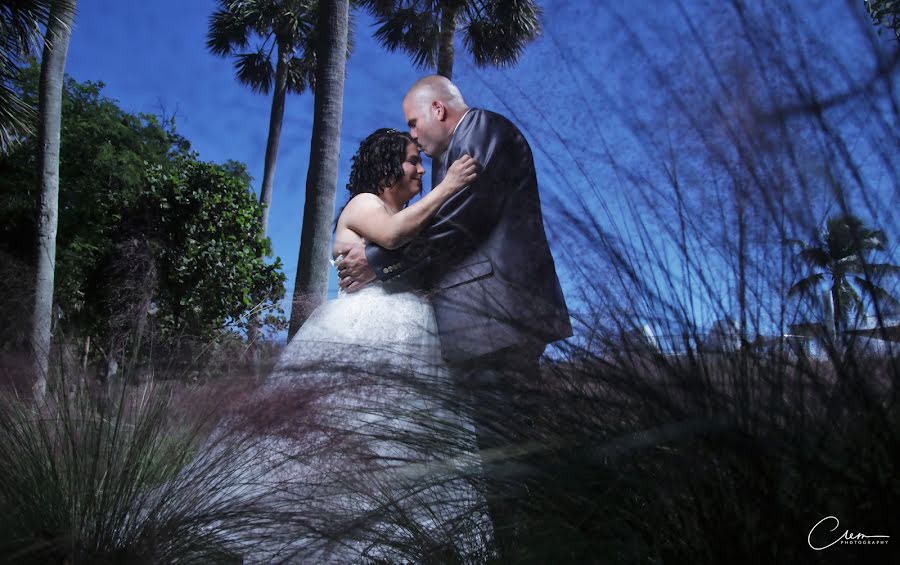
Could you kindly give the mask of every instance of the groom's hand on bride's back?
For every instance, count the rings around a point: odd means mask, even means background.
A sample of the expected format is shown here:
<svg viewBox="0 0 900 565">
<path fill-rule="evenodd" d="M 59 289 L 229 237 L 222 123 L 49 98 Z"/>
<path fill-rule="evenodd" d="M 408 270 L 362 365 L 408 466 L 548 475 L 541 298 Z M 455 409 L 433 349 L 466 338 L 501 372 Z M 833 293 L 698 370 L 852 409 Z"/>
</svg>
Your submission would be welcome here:
<svg viewBox="0 0 900 565">
<path fill-rule="evenodd" d="M 337 248 L 338 254 L 342 257 L 336 262 L 339 278 L 339 284 L 340 288 L 348 292 L 354 292 L 371 282 L 376 278 L 373 268 L 369 264 L 365 252 L 365 243 L 357 243 Z"/>
</svg>

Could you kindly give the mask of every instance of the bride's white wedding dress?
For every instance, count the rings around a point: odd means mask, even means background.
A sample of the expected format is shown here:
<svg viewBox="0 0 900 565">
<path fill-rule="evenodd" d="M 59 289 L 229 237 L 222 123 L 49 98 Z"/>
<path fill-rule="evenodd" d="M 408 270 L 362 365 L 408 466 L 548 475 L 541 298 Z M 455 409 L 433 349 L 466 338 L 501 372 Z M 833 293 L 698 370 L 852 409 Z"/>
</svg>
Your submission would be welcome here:
<svg viewBox="0 0 900 565">
<path fill-rule="evenodd" d="M 491 533 L 490 523 L 476 485 L 481 473 L 473 428 L 454 391 L 450 373 L 440 354 L 440 341 L 430 301 L 401 282 L 373 283 L 352 294 L 343 293 L 314 311 L 285 349 L 264 388 L 271 418 L 279 421 L 277 439 L 268 440 L 263 457 L 272 466 L 265 479 L 281 507 L 304 516 L 286 527 L 284 537 L 290 541 L 278 556 L 292 562 L 343 563 L 361 562 L 406 563 L 483 562 Z M 259 560 L 273 560 L 262 552 Z"/>
</svg>

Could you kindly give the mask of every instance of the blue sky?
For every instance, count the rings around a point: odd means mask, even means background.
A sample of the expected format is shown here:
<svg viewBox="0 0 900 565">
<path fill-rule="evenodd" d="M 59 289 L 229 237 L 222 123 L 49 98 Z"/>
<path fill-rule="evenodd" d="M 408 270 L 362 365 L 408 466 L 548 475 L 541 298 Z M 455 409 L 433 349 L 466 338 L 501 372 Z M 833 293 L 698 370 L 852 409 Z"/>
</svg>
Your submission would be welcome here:
<svg viewBox="0 0 900 565">
<path fill-rule="evenodd" d="M 586 202 L 585 215 L 594 217 L 609 232 L 627 240 L 635 235 L 636 222 L 647 222 L 652 236 L 666 225 L 653 226 L 642 207 L 655 206 L 639 186 L 665 185 L 665 171 L 658 161 L 668 134 L 700 183 L 703 170 L 689 154 L 696 140 L 679 132 L 681 116 L 659 82 L 670 81 L 672 92 L 684 93 L 688 100 L 702 99 L 703 88 L 718 89 L 691 34 L 691 25 L 716 48 L 715 58 L 738 52 L 733 30 L 710 14 L 730 7 L 714 1 L 621 4 L 586 1 L 544 2 L 543 35 L 528 47 L 516 67 L 505 69 L 476 69 L 459 44 L 453 78 L 471 105 L 501 112 L 519 124 L 534 150 L 543 202 Z M 103 80 L 106 94 L 130 112 L 175 113 L 178 131 L 189 140 L 202 159 L 218 162 L 233 159 L 247 164 L 257 190 L 261 181 L 270 106 L 270 96 L 255 94 L 235 81 L 232 61 L 212 56 L 204 47 L 209 16 L 217 5 L 213 0 L 89 0 L 82 0 L 79 8 L 66 71 L 78 80 Z M 405 127 L 399 103 L 408 86 L 427 72 L 414 68 L 405 54 L 387 52 L 373 39 L 371 17 L 357 10 L 354 14 L 355 50 L 347 65 L 337 206 L 342 206 L 351 158 L 361 139 L 378 127 Z M 269 224 L 274 251 L 283 261 L 290 296 L 298 255 L 313 109 L 311 92 L 287 100 Z M 839 88 L 864 77 L 875 64 L 868 42 L 872 29 L 855 3 L 798 3 L 796 11 L 832 58 L 815 58 L 814 78 Z M 835 118 L 841 127 L 862 132 L 850 150 L 865 156 L 879 137 L 868 130 L 872 119 L 849 108 Z M 563 286 L 571 306 L 578 305 L 582 282 L 567 269 L 561 269 Z M 859 160 L 873 182 L 891 185 L 884 164 L 870 158 Z M 792 29 L 777 29 L 777 33 L 798 55 L 812 48 L 808 37 L 791 38 Z M 577 259 L 580 252 L 553 236 L 554 256 Z M 546 225 L 552 235 L 565 224 L 549 212 Z M 827 198 L 809 204 L 819 216 L 830 205 Z M 896 216 L 876 218 L 886 228 L 899 225 Z M 639 135 L 641 119 L 653 130 Z M 764 7 L 758 17 L 767 26 Z M 838 77 L 841 68 L 849 69 L 845 78 Z M 636 173 L 646 176 L 640 183 L 633 178 Z"/>
</svg>

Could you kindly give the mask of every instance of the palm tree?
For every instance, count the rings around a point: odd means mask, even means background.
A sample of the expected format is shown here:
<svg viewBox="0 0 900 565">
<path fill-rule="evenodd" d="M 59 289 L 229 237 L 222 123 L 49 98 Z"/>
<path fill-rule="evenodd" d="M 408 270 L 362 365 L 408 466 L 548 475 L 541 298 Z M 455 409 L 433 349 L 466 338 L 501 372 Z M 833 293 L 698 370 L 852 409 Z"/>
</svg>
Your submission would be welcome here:
<svg viewBox="0 0 900 565">
<path fill-rule="evenodd" d="M 51 0 L 0 0 L 0 69 L 0 152 L 6 152 L 17 139 L 32 132 L 32 123 L 36 115 L 34 108 L 22 101 L 12 85 L 20 63 L 30 56 L 38 55 L 42 39 L 40 28 L 46 25 L 50 14 Z"/>
<path fill-rule="evenodd" d="M 239 82 L 262 94 L 273 93 L 260 199 L 263 209 L 261 233 L 266 234 L 279 144 L 287 92 L 300 94 L 308 87 L 314 89 L 316 61 L 314 45 L 316 28 L 316 2 L 308 0 L 219 0 L 219 8 L 210 18 L 206 47 L 214 54 L 222 57 L 235 56 L 235 70 Z M 261 40 L 251 52 L 247 50 L 253 37 Z"/>
<path fill-rule="evenodd" d="M 320 38 L 317 47 L 316 89 L 313 127 L 300 248 L 289 331 L 289 339 L 295 334 L 313 308 L 325 300 L 327 293 L 329 251 L 331 238 L 331 220 L 334 212 L 340 140 L 346 55 L 349 42 L 349 0 L 330 0 L 319 3 Z"/>
<path fill-rule="evenodd" d="M 844 328 L 851 313 L 855 313 L 857 318 L 863 315 L 865 309 L 861 293 L 871 298 L 876 305 L 883 304 L 893 308 L 900 304 L 889 292 L 872 281 L 872 277 L 900 273 L 900 266 L 884 263 L 870 263 L 867 256 L 874 251 L 884 251 L 888 241 L 883 231 L 868 228 L 862 220 L 850 214 L 831 217 L 827 222 L 826 228 L 815 242 L 811 244 L 796 240 L 788 240 L 787 243 L 800 247 L 797 256 L 815 271 L 794 284 L 788 291 L 788 295 L 803 295 L 810 296 L 823 284 L 830 284 L 830 293 L 834 317 L 834 330 L 837 334 Z"/>
<path fill-rule="evenodd" d="M 45 394 L 51 336 L 57 224 L 58 220 L 59 164 L 63 83 L 68 46 L 75 14 L 76 0 L 53 0 L 48 15 L 39 86 L 39 108 L 38 137 L 40 177 L 38 233 L 34 307 L 32 315 L 31 343 L 36 381 L 34 387 L 35 397 L 41 397 Z"/>
<path fill-rule="evenodd" d="M 502 67 L 515 64 L 527 44 L 540 33 L 539 18 L 542 12 L 534 0 L 489 0 L 477 1 L 455 0 L 363 0 L 359 2 L 372 13 L 378 25 L 375 35 L 386 48 L 392 51 L 402 49 L 411 55 L 415 64 L 422 68 L 434 68 L 438 74 L 452 79 L 454 59 L 454 41 L 457 30 L 462 31 L 464 45 L 480 68 L 490 65 Z"/>
</svg>

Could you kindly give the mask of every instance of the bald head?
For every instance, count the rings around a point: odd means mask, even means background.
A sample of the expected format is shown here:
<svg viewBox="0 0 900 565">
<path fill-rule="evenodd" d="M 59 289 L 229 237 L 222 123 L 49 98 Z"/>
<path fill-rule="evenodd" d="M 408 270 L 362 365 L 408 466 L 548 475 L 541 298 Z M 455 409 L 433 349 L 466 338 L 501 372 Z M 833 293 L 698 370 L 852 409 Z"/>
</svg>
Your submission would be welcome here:
<svg viewBox="0 0 900 565">
<path fill-rule="evenodd" d="M 439 75 L 430 75 L 418 80 L 409 90 L 403 100 L 403 111 L 412 136 L 428 156 L 435 157 L 446 149 L 453 131 L 460 120 L 465 114 L 468 108 L 458 88 L 448 79 Z"/>
<path fill-rule="evenodd" d="M 412 85 L 406 95 L 406 98 L 422 103 L 429 104 L 433 101 L 440 101 L 449 109 L 464 113 L 468 108 L 458 87 L 445 77 L 438 75 L 431 75 L 422 78 Z"/>
</svg>

